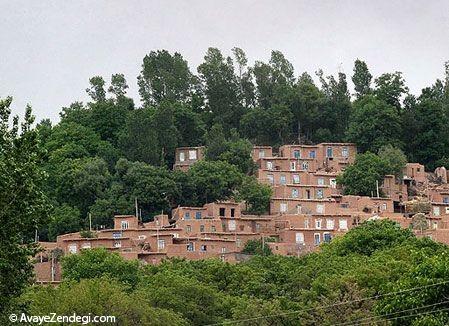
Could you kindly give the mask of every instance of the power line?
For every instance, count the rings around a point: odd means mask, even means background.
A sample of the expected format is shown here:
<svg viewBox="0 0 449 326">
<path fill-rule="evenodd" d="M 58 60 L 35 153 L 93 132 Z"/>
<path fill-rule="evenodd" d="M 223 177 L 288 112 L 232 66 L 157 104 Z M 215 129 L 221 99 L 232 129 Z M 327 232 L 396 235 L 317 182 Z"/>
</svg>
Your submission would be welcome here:
<svg viewBox="0 0 449 326">
<path fill-rule="evenodd" d="M 449 308 L 441 308 L 443 309 L 439 309 L 426 312 L 418 313 L 410 315 L 407 315 L 395 317 L 384 319 L 381 320 L 382 322 L 394 320 L 403 318 L 408 317 L 415 317 L 419 316 L 426 315 L 430 314 L 449 310 Z M 356 325 L 366 325 L 372 322 L 373 321 L 369 321 L 367 322 L 359 323 Z"/>
<path fill-rule="evenodd" d="M 320 309 L 330 308 L 347 304 L 360 302 L 373 299 L 377 299 L 382 297 L 399 294 L 410 292 L 417 290 L 431 287 L 449 283 L 449 279 L 448 281 L 444 281 L 417 287 L 403 290 L 399 291 L 386 293 L 373 296 L 350 301 L 346 301 L 325 306 L 312 307 L 310 308 L 300 310 L 281 313 L 273 315 L 260 316 L 244 319 L 226 321 L 218 323 L 210 324 L 207 326 L 222 325 L 226 325 L 235 324 L 243 322 L 256 320 L 263 319 L 269 317 L 280 317 L 298 313 L 311 311 L 315 310 Z"/>
<path fill-rule="evenodd" d="M 431 307 L 447 303 L 449 303 L 449 300 L 445 301 L 444 301 L 437 303 L 431 304 L 424 306 L 411 308 L 404 310 L 386 314 L 382 315 L 363 318 L 337 324 L 334 325 L 337 326 L 341 326 L 346 325 L 344 326 L 360 325 L 360 322 L 364 321 L 370 321 L 373 319 L 387 317 L 398 314 L 415 310 L 417 310 Z"/>
</svg>

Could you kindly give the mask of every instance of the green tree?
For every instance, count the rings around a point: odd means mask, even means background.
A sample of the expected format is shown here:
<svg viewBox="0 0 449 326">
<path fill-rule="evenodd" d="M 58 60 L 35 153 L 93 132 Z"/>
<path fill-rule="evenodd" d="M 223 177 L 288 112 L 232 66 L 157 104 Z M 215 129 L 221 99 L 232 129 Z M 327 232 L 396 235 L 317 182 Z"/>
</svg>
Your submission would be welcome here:
<svg viewBox="0 0 449 326">
<path fill-rule="evenodd" d="M 265 109 L 277 104 L 286 104 L 292 91 L 295 80 L 294 75 L 294 70 L 293 66 L 280 51 L 272 51 L 269 64 L 258 61 L 255 64 L 253 70 L 257 86 L 257 97 L 259 105 Z"/>
<path fill-rule="evenodd" d="M 396 108 L 399 112 L 401 108 L 401 98 L 404 94 L 408 93 L 408 88 L 405 84 L 405 81 L 402 76 L 402 72 L 396 72 L 394 73 L 386 73 L 375 79 L 376 88 L 375 92 L 378 98 L 382 100 L 388 104 Z"/>
<path fill-rule="evenodd" d="M 239 127 L 240 119 L 243 113 L 243 107 L 241 103 L 241 96 L 239 83 L 234 71 L 233 60 L 229 57 L 225 58 L 219 49 L 213 48 L 209 48 L 204 58 L 204 62 L 198 66 L 198 70 L 200 78 L 204 86 L 204 93 L 207 99 L 207 105 L 206 112 L 208 112 L 206 120 L 210 126 L 216 123 L 222 124 L 225 130 Z"/>
<path fill-rule="evenodd" d="M 399 180 L 401 180 L 403 175 L 403 171 L 407 163 L 407 157 L 401 149 L 393 147 L 392 145 L 385 145 L 379 149 L 378 155 L 382 160 L 386 161 L 388 165 L 388 169 L 387 173 L 394 175 Z"/>
<path fill-rule="evenodd" d="M 180 54 L 176 52 L 172 55 L 167 50 L 161 50 L 157 51 L 152 51 L 144 57 L 141 72 L 138 78 L 139 93 L 145 106 L 158 105 L 165 101 L 175 102 L 173 101 L 186 102 L 189 98 L 189 96 L 192 85 L 193 78 L 188 66 L 187 62 Z"/>
<path fill-rule="evenodd" d="M 337 177 L 337 182 L 343 186 L 344 193 L 350 195 L 357 195 L 368 196 L 376 194 L 376 182 L 380 185 L 382 182 L 385 175 L 388 171 L 389 166 L 387 161 L 384 160 L 378 156 L 370 152 L 357 155 L 354 163 L 346 168 L 344 172 Z"/>
<path fill-rule="evenodd" d="M 86 89 L 86 91 L 90 97 L 91 97 L 94 102 L 101 102 L 106 100 L 106 92 L 104 88 L 105 84 L 103 77 L 99 76 L 95 76 L 89 79 L 90 87 Z"/>
<path fill-rule="evenodd" d="M 356 143 L 358 147 L 362 152 L 369 151 L 377 152 L 384 145 L 390 144 L 396 147 L 402 147 L 401 136 L 401 122 L 400 117 L 396 109 L 390 105 L 372 95 L 368 95 L 355 102 L 353 107 L 347 132 L 347 136 L 349 140 Z"/>
<path fill-rule="evenodd" d="M 362 97 L 371 93 L 371 84 L 372 76 L 368 68 L 366 63 L 362 60 L 356 59 L 354 66 L 352 80 L 354 84 L 355 95 L 358 99 Z"/>
<path fill-rule="evenodd" d="M 244 248 L 241 253 L 256 255 L 267 256 L 272 254 L 272 252 L 269 246 L 260 239 L 256 239 L 258 240 L 248 240 L 245 244 Z"/>
<path fill-rule="evenodd" d="M 193 165 L 189 170 L 187 174 L 195 188 L 196 197 L 198 201 L 198 205 L 202 205 L 208 203 L 218 200 L 222 200 L 231 198 L 242 182 L 243 176 L 236 167 L 226 162 L 220 161 L 216 161 L 212 162 L 208 161 L 200 161 Z"/>
<path fill-rule="evenodd" d="M 83 250 L 80 254 L 73 255 L 66 255 L 62 260 L 63 280 L 79 281 L 85 279 L 89 279 L 105 277 L 117 280 L 128 286 L 133 287 L 137 285 L 139 278 L 139 266 L 137 260 L 132 261 L 124 260 L 119 254 L 110 252 L 106 249 L 102 248 L 97 248 L 93 249 Z"/>
<path fill-rule="evenodd" d="M 272 195 L 272 190 L 270 186 L 261 184 L 253 177 L 246 177 L 243 182 L 239 190 L 239 194 L 238 198 L 244 200 L 247 205 L 248 212 L 260 215 L 269 213 L 270 204 L 270 200 Z"/>
<path fill-rule="evenodd" d="M 34 118 L 28 105 L 23 121 L 19 126 L 19 118 L 15 117 L 10 122 L 10 107 L 12 100 L 11 96 L 5 99 L 0 100 L 0 232 L 0 317 L 11 306 L 12 300 L 20 294 L 31 279 L 33 267 L 29 259 L 30 256 L 36 253 L 36 247 L 33 243 L 35 230 L 41 226 L 45 221 L 49 208 L 46 197 L 42 191 L 42 183 L 45 175 L 39 166 L 41 157 L 37 132 L 32 127 Z"/>
<path fill-rule="evenodd" d="M 407 240 L 414 238 L 414 234 L 411 230 L 402 228 L 398 223 L 387 219 L 376 221 L 367 221 L 358 227 L 350 230 L 345 236 L 335 239 L 329 249 L 330 250 L 338 255 L 349 255 L 353 254 L 370 255 L 379 250 L 388 248 L 402 243 Z"/>
<path fill-rule="evenodd" d="M 153 109 L 138 109 L 131 112 L 130 113 L 124 127 L 119 136 L 118 146 L 122 153 L 122 156 L 132 161 L 139 161 L 155 165 L 159 165 L 161 161 L 160 155 L 159 144 L 156 129 L 154 128 L 153 115 Z"/>
<path fill-rule="evenodd" d="M 316 130 L 321 128 L 321 113 L 326 101 L 326 98 L 324 94 L 315 84 L 311 76 L 304 72 L 299 78 L 295 86 L 295 90 L 291 100 L 291 110 L 294 116 L 296 124 L 293 126 L 299 143 L 302 143 L 306 140 L 311 140 Z"/>
<path fill-rule="evenodd" d="M 241 121 L 241 130 L 242 134 L 256 144 L 271 145 L 280 145 L 285 143 L 291 136 L 292 125 L 292 121 L 294 121 L 294 116 L 288 107 L 284 105 L 275 105 L 267 109 L 258 107 L 252 108 L 246 112 Z"/>
<path fill-rule="evenodd" d="M 54 241 L 58 235 L 74 232 L 80 231 L 84 225 L 79 209 L 70 206 L 64 203 L 63 205 L 55 207 L 53 211 L 50 216 L 50 220 L 48 226 L 48 236 L 49 240 Z"/>
<path fill-rule="evenodd" d="M 187 321 L 178 314 L 166 309 L 152 307 L 145 301 L 145 297 L 139 293 L 127 293 L 127 288 L 113 279 L 105 278 L 99 279 L 84 279 L 77 282 L 65 282 L 56 288 L 39 286 L 32 288 L 28 292 L 23 298 L 24 305 L 28 306 L 27 314 L 32 315 L 50 315 L 53 313 L 60 316 L 70 316 L 75 313 L 79 316 L 115 316 L 117 325 L 150 325 L 154 326 L 171 325 L 188 325 Z M 87 323 L 87 319 L 82 321 Z"/>
</svg>

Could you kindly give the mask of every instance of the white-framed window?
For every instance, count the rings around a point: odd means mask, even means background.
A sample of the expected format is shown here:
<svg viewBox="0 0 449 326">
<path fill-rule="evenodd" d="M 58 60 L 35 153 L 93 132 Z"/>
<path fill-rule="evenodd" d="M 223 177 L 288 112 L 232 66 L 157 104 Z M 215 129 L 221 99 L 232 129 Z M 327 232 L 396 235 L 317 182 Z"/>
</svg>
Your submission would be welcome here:
<svg viewBox="0 0 449 326">
<path fill-rule="evenodd" d="M 280 212 L 283 213 L 287 212 L 287 207 L 288 209 L 287 203 L 280 203 Z"/>
<path fill-rule="evenodd" d="M 184 152 L 180 152 L 179 155 L 179 160 L 180 162 L 184 162 L 185 160 L 185 153 Z"/>
<path fill-rule="evenodd" d="M 70 244 L 68 247 L 68 249 L 69 253 L 74 254 L 78 253 L 77 252 L 77 245 L 75 244 Z"/>
<path fill-rule="evenodd" d="M 229 220 L 228 225 L 229 231 L 235 231 L 236 229 L 236 221 L 234 220 Z"/>
<path fill-rule="evenodd" d="M 343 147 L 342 150 L 342 157 L 346 158 L 349 157 L 349 151 L 348 147 Z"/>
<path fill-rule="evenodd" d="M 201 253 L 202 252 L 206 252 L 207 250 L 207 245 L 201 245 L 200 248 Z"/>
<path fill-rule="evenodd" d="M 314 243 L 315 245 L 319 245 L 321 241 L 321 237 L 319 233 L 314 233 Z"/>
<path fill-rule="evenodd" d="M 242 245 L 242 240 L 239 238 L 237 238 L 235 242 L 236 242 L 236 247 L 240 248 Z"/>
<path fill-rule="evenodd" d="M 195 150 L 189 150 L 189 160 L 196 160 L 197 158 L 197 151 Z"/>
<path fill-rule="evenodd" d="M 440 216 L 440 207 L 438 206 L 433 206 L 433 215 L 436 216 Z"/>
<path fill-rule="evenodd" d="M 308 229 L 310 226 L 310 222 L 309 218 L 305 218 L 304 221 L 304 228 Z"/>
<path fill-rule="evenodd" d="M 91 247 L 91 243 L 83 243 L 81 248 L 84 249 L 90 249 Z"/>
<path fill-rule="evenodd" d="M 268 170 L 273 170 L 273 162 L 269 161 L 267 161 L 266 164 Z"/>
<path fill-rule="evenodd" d="M 114 248 L 121 248 L 122 244 L 121 245 L 121 240 L 114 240 L 113 244 Z"/>
<path fill-rule="evenodd" d="M 316 197 L 317 199 L 321 199 L 325 196 L 324 195 L 323 189 L 317 189 L 316 192 Z"/>
<path fill-rule="evenodd" d="M 146 239 L 146 235 L 138 235 L 138 239 L 141 240 L 145 240 Z"/>
<path fill-rule="evenodd" d="M 296 169 L 296 162 L 292 161 L 294 162 L 290 162 L 290 169 L 291 171 L 295 171 Z"/>
<path fill-rule="evenodd" d="M 319 214 L 323 214 L 325 209 L 324 208 L 324 204 L 317 204 L 316 207 L 316 212 Z"/>
<path fill-rule="evenodd" d="M 286 183 L 286 176 L 282 174 L 281 176 L 280 174 L 280 183 L 281 185 L 285 185 Z"/>
<path fill-rule="evenodd" d="M 129 222 L 127 221 L 121 221 L 121 229 L 124 230 L 128 229 L 129 227 Z"/>
<path fill-rule="evenodd" d="M 445 213 L 448 214 L 449 214 L 449 207 L 445 207 Z"/>
<path fill-rule="evenodd" d="M 193 252 L 194 250 L 194 243 L 192 242 L 188 242 L 186 248 L 188 252 Z"/>
<path fill-rule="evenodd" d="M 326 229 L 332 230 L 333 228 L 334 230 L 334 220 L 332 219 L 327 219 L 326 222 Z"/>
<path fill-rule="evenodd" d="M 329 232 L 325 232 L 324 234 L 323 232 L 323 240 L 325 243 L 329 243 L 331 241 L 332 237 L 330 233 Z"/>
<path fill-rule="evenodd" d="M 269 184 L 274 184 L 274 176 L 272 174 L 268 174 L 267 177 Z"/>
<path fill-rule="evenodd" d="M 331 147 L 327 147 L 326 153 L 326 157 L 331 158 L 333 157 L 333 148 Z"/>
<path fill-rule="evenodd" d="M 303 161 L 302 164 L 302 170 L 308 170 L 309 168 L 309 163 L 307 161 Z"/>
<path fill-rule="evenodd" d="M 186 232 L 190 233 L 192 230 L 192 229 L 191 225 L 186 225 Z"/>
<path fill-rule="evenodd" d="M 295 184 L 299 184 L 300 182 L 300 176 L 298 174 L 294 174 L 293 177 L 293 183 Z"/>
<path fill-rule="evenodd" d="M 265 156 L 265 150 L 261 149 L 260 151 L 259 149 L 259 158 L 264 158 Z"/>
<path fill-rule="evenodd" d="M 292 198 L 298 198 L 299 196 L 299 194 L 298 189 L 294 188 L 292 190 Z"/>
<path fill-rule="evenodd" d="M 342 230 L 347 230 L 348 228 L 347 224 L 347 220 L 345 219 L 340 219 L 339 222 L 339 229 Z"/>
<path fill-rule="evenodd" d="M 205 232 L 205 225 L 200 225 L 200 232 Z"/>
<path fill-rule="evenodd" d="M 315 150 L 311 150 L 309 153 L 309 158 L 313 158 L 312 159 L 316 158 L 316 151 Z"/>
<path fill-rule="evenodd" d="M 386 211 L 387 209 L 387 204 L 386 203 L 382 203 L 381 207 L 381 211 Z"/>
<path fill-rule="evenodd" d="M 434 229 L 438 229 L 438 222 L 437 221 L 433 221 L 432 229 L 433 228 Z"/>
<path fill-rule="evenodd" d="M 321 221 L 322 223 L 321 219 L 316 219 L 315 222 L 315 228 L 317 229 L 321 229 Z"/>
<path fill-rule="evenodd" d="M 157 245 L 158 245 L 158 249 L 160 250 L 165 248 L 165 240 L 163 239 L 159 239 Z"/>
<path fill-rule="evenodd" d="M 317 179 L 317 184 L 320 185 L 324 185 L 325 183 L 325 182 L 324 178 L 321 177 Z"/>
<path fill-rule="evenodd" d="M 299 244 L 303 244 L 304 242 L 304 234 L 301 232 L 296 232 L 295 239 L 296 243 Z"/>
<path fill-rule="evenodd" d="M 221 253 L 226 253 L 227 251 L 226 247 L 222 247 L 221 249 Z"/>
<path fill-rule="evenodd" d="M 301 214 L 302 212 L 302 206 L 300 205 L 296 205 L 296 208 L 297 214 Z"/>
<path fill-rule="evenodd" d="M 333 178 L 329 180 L 330 182 L 331 189 L 332 188 L 336 188 L 337 184 L 336 180 L 337 179 Z"/>
</svg>

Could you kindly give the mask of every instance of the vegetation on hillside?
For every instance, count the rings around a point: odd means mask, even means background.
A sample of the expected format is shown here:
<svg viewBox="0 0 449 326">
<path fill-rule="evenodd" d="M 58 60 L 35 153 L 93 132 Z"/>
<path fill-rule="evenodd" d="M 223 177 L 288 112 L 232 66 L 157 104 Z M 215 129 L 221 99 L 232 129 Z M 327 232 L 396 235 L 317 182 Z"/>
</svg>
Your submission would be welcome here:
<svg viewBox="0 0 449 326">
<path fill-rule="evenodd" d="M 56 288 L 35 286 L 22 296 L 20 302 L 31 314 L 43 314 L 54 311 L 59 314 L 86 313 L 116 315 L 121 324 L 136 325 L 138 320 L 146 320 L 149 325 L 206 325 L 233 321 L 240 325 L 354 325 L 362 323 L 371 324 L 388 320 L 394 325 L 446 325 L 449 321 L 447 309 L 447 297 L 449 293 L 449 248 L 427 238 L 417 239 L 410 230 L 402 229 L 392 221 L 385 220 L 368 222 L 327 244 L 322 245 L 321 250 L 298 258 L 264 254 L 238 264 L 225 263 L 219 260 L 186 261 L 177 259 L 167 260 L 158 266 L 137 264 L 125 261 L 116 254 L 108 252 L 104 249 L 87 250 L 79 255 L 69 256 L 63 259 L 64 273 L 64 283 Z M 260 249 L 260 244 L 250 243 L 247 248 Z"/>
<path fill-rule="evenodd" d="M 42 120 L 34 129 L 31 109 L 27 108 L 22 125 L 17 118 L 10 119 L 11 97 L 0 101 L 0 285 L 0 313 L 18 296 L 29 281 L 32 269 L 27 257 L 35 252 L 32 243 L 37 233 L 40 240 L 54 240 L 59 234 L 87 229 L 90 213 L 93 228 L 111 227 L 113 215 L 133 213 L 135 199 L 139 204 L 145 222 L 151 219 L 154 215 L 180 205 L 202 205 L 207 202 L 233 198 L 247 201 L 249 213 L 262 214 L 267 211 L 271 190 L 255 181 L 253 163 L 250 158 L 251 143 L 276 146 L 286 143 L 303 143 L 348 141 L 355 142 L 362 152 L 355 166 L 341 177 L 347 193 L 370 194 L 375 181 L 388 172 L 399 177 L 404 152 L 408 160 L 423 163 L 430 170 L 449 161 L 449 63 L 446 67 L 444 78 L 425 88 L 417 95 L 411 95 L 400 72 L 386 73 L 373 79 L 365 62 L 356 60 L 352 77 L 356 94 L 350 94 L 346 75 L 327 76 L 321 71 L 317 71 L 318 84 L 307 72 L 295 73 L 292 65 L 280 51 L 273 51 L 268 62 L 257 61 L 251 67 L 242 49 L 234 48 L 229 58 L 216 48 L 210 48 L 196 71 L 192 71 L 182 54 L 165 51 L 153 51 L 144 58 L 138 82 L 142 105 L 137 105 L 127 94 L 128 84 L 123 74 L 113 74 L 108 84 L 102 76 L 92 77 L 86 90 L 91 99 L 86 103 L 75 102 L 61 109 L 59 122 L 54 125 L 48 120 Z M 284 289 L 269 296 L 271 282 L 256 274 L 257 286 L 265 286 L 270 304 L 246 288 L 256 284 L 240 282 L 239 299 L 254 296 L 253 300 L 233 302 L 229 310 L 223 310 L 226 305 L 210 306 L 218 312 L 199 316 L 193 314 L 205 308 L 182 305 L 186 312 L 175 314 L 155 309 L 150 312 L 163 318 L 182 318 L 186 321 L 221 320 L 297 308 L 297 302 L 321 295 L 316 284 L 300 301 L 298 294 L 303 290 L 299 283 L 317 279 L 311 271 L 310 280 L 302 274 L 283 285 Z M 171 171 L 176 147 L 207 145 L 206 160 L 193 166 L 188 172 Z M 254 263 L 263 273 L 263 264 L 291 264 L 288 269 L 294 271 L 297 261 L 287 258 L 268 257 L 237 267 L 222 267 L 226 269 L 251 269 Z M 197 283 L 186 284 L 186 293 L 193 286 L 191 294 L 204 293 L 206 303 L 220 294 L 214 284 Z M 194 273 L 196 266 L 221 263 L 177 262 Z M 71 286 L 89 288 L 94 285 L 87 282 L 45 291 L 71 291 Z M 171 291 L 170 284 L 161 282 L 161 295 Z M 111 284 L 110 293 L 122 293 L 123 287 Z M 134 298 L 124 297 L 123 307 Z M 437 260 L 428 262 L 440 269 Z M 173 281 L 186 276 L 174 274 Z M 367 176 L 363 167 L 369 167 Z M 358 260 L 359 268 L 365 263 Z"/>
</svg>

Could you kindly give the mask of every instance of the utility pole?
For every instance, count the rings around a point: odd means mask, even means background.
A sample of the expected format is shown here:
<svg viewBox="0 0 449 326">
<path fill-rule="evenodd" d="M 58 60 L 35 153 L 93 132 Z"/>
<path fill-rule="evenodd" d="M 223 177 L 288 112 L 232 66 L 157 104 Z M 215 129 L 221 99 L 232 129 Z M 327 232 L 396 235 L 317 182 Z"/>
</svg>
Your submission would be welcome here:
<svg viewBox="0 0 449 326">
<path fill-rule="evenodd" d="M 138 205 L 137 198 L 136 196 L 135 199 L 135 211 L 136 217 L 139 217 Z"/>
<path fill-rule="evenodd" d="M 91 213 L 89 213 L 89 230 L 91 233 L 92 229 L 92 220 Z"/>
<path fill-rule="evenodd" d="M 377 179 L 376 181 L 376 186 L 377 198 L 379 198 L 379 183 Z"/>
</svg>

